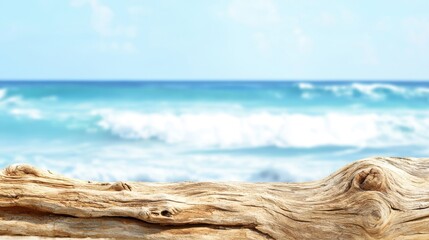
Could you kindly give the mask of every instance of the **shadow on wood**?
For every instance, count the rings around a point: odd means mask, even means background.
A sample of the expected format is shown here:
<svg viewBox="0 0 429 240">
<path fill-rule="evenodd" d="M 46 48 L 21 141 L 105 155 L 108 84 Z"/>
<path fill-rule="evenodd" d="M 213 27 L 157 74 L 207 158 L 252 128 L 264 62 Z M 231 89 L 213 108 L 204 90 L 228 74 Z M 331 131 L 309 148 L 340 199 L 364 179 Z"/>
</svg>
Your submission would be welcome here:
<svg viewBox="0 0 429 240">
<path fill-rule="evenodd" d="M 369 158 L 352 163 L 321 181 L 302 183 L 100 183 L 74 180 L 26 165 L 17 165 L 6 168 L 0 175 L 0 235 L 17 236 L 116 238 L 163 239 L 315 239 L 429 239 L 429 159 L 405 158 Z"/>
</svg>

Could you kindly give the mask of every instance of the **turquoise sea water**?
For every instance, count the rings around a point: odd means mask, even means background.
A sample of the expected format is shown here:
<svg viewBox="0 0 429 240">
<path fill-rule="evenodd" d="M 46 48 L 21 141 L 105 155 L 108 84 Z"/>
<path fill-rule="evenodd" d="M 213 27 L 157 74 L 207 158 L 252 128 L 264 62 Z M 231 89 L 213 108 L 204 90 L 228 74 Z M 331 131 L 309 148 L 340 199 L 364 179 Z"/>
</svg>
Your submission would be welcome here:
<svg viewBox="0 0 429 240">
<path fill-rule="evenodd" d="M 351 161 L 370 156 L 409 156 L 418 157 L 429 156 L 429 83 L 423 82 L 187 82 L 4 82 L 0 83 L 0 168 L 16 163 L 27 163 L 73 177 L 90 180 L 109 181 L 120 180 L 147 181 L 186 181 L 190 180 L 249 181 L 306 181 L 324 177 Z"/>
</svg>

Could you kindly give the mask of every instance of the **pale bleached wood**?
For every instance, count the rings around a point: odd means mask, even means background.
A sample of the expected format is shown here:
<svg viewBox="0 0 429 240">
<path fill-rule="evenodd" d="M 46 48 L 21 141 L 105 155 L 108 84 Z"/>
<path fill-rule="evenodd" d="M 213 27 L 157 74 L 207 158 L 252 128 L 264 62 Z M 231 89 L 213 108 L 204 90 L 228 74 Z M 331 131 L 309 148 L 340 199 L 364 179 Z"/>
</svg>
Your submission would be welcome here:
<svg viewBox="0 0 429 240">
<path fill-rule="evenodd" d="M 126 183 L 102 183 L 74 180 L 26 165 L 17 165 L 6 168 L 0 175 L 0 234 L 9 236 L 74 237 L 133 239 L 227 239 L 429 239 L 429 159 L 405 158 L 369 158 L 348 165 L 323 180 L 304 183 Z"/>
</svg>

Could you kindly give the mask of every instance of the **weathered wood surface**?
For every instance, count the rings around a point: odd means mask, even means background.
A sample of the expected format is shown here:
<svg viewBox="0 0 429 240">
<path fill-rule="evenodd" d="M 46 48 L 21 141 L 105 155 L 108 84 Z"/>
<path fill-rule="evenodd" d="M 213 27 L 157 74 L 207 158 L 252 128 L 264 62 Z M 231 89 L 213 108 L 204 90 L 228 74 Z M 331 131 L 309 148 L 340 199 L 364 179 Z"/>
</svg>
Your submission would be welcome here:
<svg viewBox="0 0 429 240">
<path fill-rule="evenodd" d="M 341 169 L 323 180 L 305 183 L 125 183 L 104 183 L 88 182 L 70 179 L 25 165 L 17 165 L 6 168 L 0 175 L 0 235 L 17 236 L 67 237 L 72 238 L 89 237 L 93 238 L 190 239 L 338 239 L 429 239 L 429 159 L 395 158 L 372 158 L 355 162 Z"/>
</svg>

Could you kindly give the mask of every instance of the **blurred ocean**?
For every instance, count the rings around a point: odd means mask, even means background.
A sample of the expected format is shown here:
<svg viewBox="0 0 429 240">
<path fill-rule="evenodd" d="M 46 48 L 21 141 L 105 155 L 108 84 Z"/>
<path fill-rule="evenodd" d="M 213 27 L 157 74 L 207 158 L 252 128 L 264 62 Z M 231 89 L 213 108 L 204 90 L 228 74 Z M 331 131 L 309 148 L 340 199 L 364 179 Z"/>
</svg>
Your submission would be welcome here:
<svg viewBox="0 0 429 240">
<path fill-rule="evenodd" d="M 0 83 L 0 168 L 16 163 L 27 163 L 72 177 L 88 180 L 109 181 L 121 180 L 144 181 L 304 181 L 322 178 L 349 162 L 369 156 L 409 156 L 418 157 L 429 156 L 429 83 L 423 82 L 83 82 L 4 82 Z"/>
</svg>

